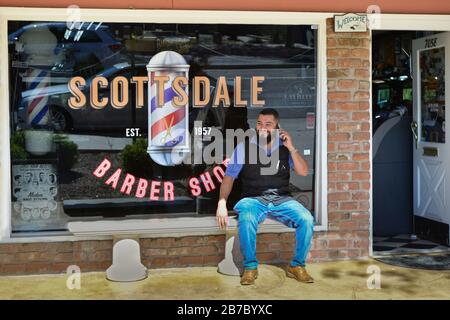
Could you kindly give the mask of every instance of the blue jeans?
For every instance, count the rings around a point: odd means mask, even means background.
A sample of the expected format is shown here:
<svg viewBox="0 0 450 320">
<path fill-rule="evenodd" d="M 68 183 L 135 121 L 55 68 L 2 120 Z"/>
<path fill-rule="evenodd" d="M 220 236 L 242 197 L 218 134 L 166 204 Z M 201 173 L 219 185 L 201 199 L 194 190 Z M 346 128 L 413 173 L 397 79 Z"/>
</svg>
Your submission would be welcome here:
<svg viewBox="0 0 450 320">
<path fill-rule="evenodd" d="M 245 269 L 256 269 L 258 265 L 256 257 L 256 236 L 258 225 L 264 221 L 267 216 L 280 222 L 289 227 L 296 229 L 296 239 L 294 259 L 291 262 L 291 266 L 305 266 L 305 262 L 310 247 L 313 234 L 314 224 L 313 217 L 309 211 L 296 200 L 290 200 L 274 206 L 272 202 L 265 204 L 255 198 L 247 197 L 240 200 L 233 208 L 238 214 L 238 227 L 240 246 L 244 259 L 243 263 Z"/>
</svg>

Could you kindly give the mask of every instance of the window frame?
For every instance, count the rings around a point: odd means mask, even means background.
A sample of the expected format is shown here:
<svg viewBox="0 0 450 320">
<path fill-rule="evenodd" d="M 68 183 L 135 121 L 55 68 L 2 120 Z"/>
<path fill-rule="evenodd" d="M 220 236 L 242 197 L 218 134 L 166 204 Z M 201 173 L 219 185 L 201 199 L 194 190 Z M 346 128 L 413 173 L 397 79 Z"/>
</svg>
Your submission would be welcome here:
<svg viewBox="0 0 450 320">
<path fill-rule="evenodd" d="M 205 24 L 216 24 L 221 23 L 234 24 L 313 25 L 317 26 L 317 54 L 316 67 L 317 71 L 315 165 L 315 182 L 314 187 L 316 220 L 315 231 L 328 231 L 327 188 L 327 85 L 326 68 L 326 19 L 332 17 L 333 13 L 244 11 L 175 10 L 140 10 L 118 9 L 80 9 L 81 20 L 111 23 L 189 23 L 200 21 Z M 77 227 L 73 227 L 72 235 L 65 233 L 58 235 L 46 232 L 38 232 L 33 234 L 12 236 L 11 219 L 11 180 L 10 139 L 9 86 L 9 70 L 8 59 L 0 59 L 0 101 L 3 106 L 0 116 L 0 163 L 2 167 L 0 174 L 0 209 L 0 242 L 66 241 L 86 239 L 98 239 L 112 236 L 116 231 L 102 230 L 101 222 L 109 219 L 82 223 L 91 231 L 85 232 Z M 172 218 L 162 219 L 149 217 L 152 222 L 148 229 L 139 232 L 142 237 L 159 237 L 197 235 L 224 234 L 218 228 L 215 221 L 215 217 Z M 67 21 L 72 13 L 65 8 L 30 8 L 2 7 L 0 15 L 0 56 L 8 58 L 8 22 L 12 20 L 33 21 Z M 294 232 L 294 230 L 286 227 L 274 221 L 266 220 L 259 232 Z M 127 233 L 136 233 L 139 231 L 131 228 Z M 125 218 L 128 222 L 138 221 L 132 218 Z M 180 226 L 179 219 L 183 219 L 184 224 Z"/>
</svg>

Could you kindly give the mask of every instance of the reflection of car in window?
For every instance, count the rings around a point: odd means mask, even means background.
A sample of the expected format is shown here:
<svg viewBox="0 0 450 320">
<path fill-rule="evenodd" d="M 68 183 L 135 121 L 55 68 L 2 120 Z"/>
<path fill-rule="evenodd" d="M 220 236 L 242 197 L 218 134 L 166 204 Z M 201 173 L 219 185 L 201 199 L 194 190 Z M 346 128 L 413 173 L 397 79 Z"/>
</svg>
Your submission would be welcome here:
<svg viewBox="0 0 450 320">
<path fill-rule="evenodd" d="M 49 96 L 48 102 L 50 109 L 53 124 L 56 130 L 65 131 L 72 129 L 77 130 L 120 130 L 132 124 L 132 116 L 131 107 L 128 106 L 122 109 L 113 109 L 109 103 L 103 110 L 97 110 L 88 106 L 79 110 L 75 110 L 69 107 L 68 100 L 72 94 L 70 93 L 67 84 L 53 86 L 49 87 L 44 94 Z M 95 76 L 102 76 L 108 79 L 109 83 L 115 76 L 124 76 L 129 79 L 135 75 L 145 75 L 146 71 L 145 66 L 138 66 L 132 71 L 129 64 L 125 63 L 121 63 L 115 65 L 92 77 L 86 81 L 86 85 L 82 91 L 89 100 L 90 94 L 90 84 Z M 25 126 L 26 120 L 26 110 L 29 99 L 33 99 L 33 90 L 27 90 L 22 93 L 22 99 L 18 114 L 19 127 Z M 108 88 L 103 89 L 99 89 L 99 97 L 108 97 L 110 93 Z M 142 118 L 139 114 L 136 119 Z"/>
<path fill-rule="evenodd" d="M 18 41 L 21 35 L 28 30 L 34 28 L 48 28 L 56 37 L 58 42 L 55 50 L 55 54 L 63 52 L 65 56 L 65 60 L 60 63 L 55 73 L 58 72 L 58 69 L 76 73 L 78 75 L 85 75 L 85 72 L 91 69 L 101 70 L 118 62 L 122 59 L 120 53 L 124 48 L 120 41 L 116 40 L 109 31 L 109 27 L 105 25 L 100 25 L 97 29 L 97 25 L 93 25 L 88 31 L 88 24 L 84 24 L 79 31 L 76 27 L 69 32 L 67 23 L 63 22 L 55 22 L 51 23 L 35 23 L 26 25 L 22 27 L 8 36 L 8 41 L 10 45 Z M 63 77 L 60 82 L 67 82 Z"/>
<path fill-rule="evenodd" d="M 68 100 L 72 95 L 67 84 L 49 87 L 44 94 L 49 96 L 48 102 L 50 109 L 52 121 L 55 129 L 61 131 L 74 130 L 72 131 L 85 130 L 102 132 L 106 130 L 110 132 L 117 131 L 123 132 L 123 128 L 134 127 L 141 128 L 142 132 L 146 132 L 148 123 L 148 111 L 147 90 L 144 90 L 144 108 L 135 108 L 135 118 L 133 122 L 133 98 L 129 99 L 128 105 L 122 109 L 116 109 L 112 107 L 109 100 L 105 108 L 98 110 L 89 106 L 90 84 L 95 76 L 104 76 L 110 84 L 115 77 L 123 76 L 129 80 L 134 76 L 147 76 L 146 64 L 138 64 L 133 68 L 129 63 L 125 62 L 115 65 L 86 80 L 86 84 L 82 90 L 87 99 L 86 107 L 78 110 L 72 109 L 68 104 Z M 238 117 L 240 113 L 246 113 L 246 108 L 211 108 L 212 98 L 209 104 L 202 108 L 194 108 L 191 101 L 189 105 L 189 129 L 192 133 L 194 121 L 202 121 L 203 126 L 214 126 L 222 129 L 232 122 L 235 126 L 242 122 L 242 128 L 246 128 L 246 116 Z M 22 93 L 22 99 L 18 114 L 19 127 L 25 127 L 26 121 L 26 110 L 29 100 L 33 99 L 34 90 L 27 90 Z M 98 89 L 99 97 L 110 97 L 110 86 Z M 129 85 L 129 97 L 135 96 L 135 85 Z M 216 79 L 210 77 L 211 90 L 215 89 Z M 230 94 L 234 94 L 231 86 L 229 86 Z M 231 118 L 227 117 L 227 113 L 234 114 Z M 232 109 L 239 109 L 228 112 Z"/>
</svg>

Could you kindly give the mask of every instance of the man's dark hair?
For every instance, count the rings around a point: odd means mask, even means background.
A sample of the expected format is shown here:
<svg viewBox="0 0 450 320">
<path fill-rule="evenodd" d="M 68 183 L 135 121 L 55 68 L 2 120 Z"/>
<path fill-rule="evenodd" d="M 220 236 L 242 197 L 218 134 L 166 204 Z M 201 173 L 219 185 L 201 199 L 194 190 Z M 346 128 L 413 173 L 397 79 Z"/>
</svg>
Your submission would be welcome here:
<svg viewBox="0 0 450 320">
<path fill-rule="evenodd" d="M 275 109 L 271 108 L 265 108 L 260 111 L 259 115 L 273 115 L 276 120 L 278 121 L 279 117 L 279 115 L 278 113 Z"/>
</svg>

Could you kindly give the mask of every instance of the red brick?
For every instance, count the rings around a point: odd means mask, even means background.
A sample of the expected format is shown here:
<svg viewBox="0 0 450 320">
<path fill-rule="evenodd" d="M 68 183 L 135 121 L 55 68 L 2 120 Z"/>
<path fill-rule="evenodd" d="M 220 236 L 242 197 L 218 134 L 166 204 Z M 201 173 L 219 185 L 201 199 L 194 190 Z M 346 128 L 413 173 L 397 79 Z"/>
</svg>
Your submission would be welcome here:
<svg viewBox="0 0 450 320">
<path fill-rule="evenodd" d="M 350 68 L 354 68 L 361 67 L 363 66 L 363 62 L 361 59 L 353 58 L 346 58 L 342 59 L 339 59 L 338 61 L 338 65 L 339 67 Z"/>
<path fill-rule="evenodd" d="M 352 180 L 369 180 L 370 178 L 370 173 L 368 172 L 353 172 L 352 175 Z"/>
<path fill-rule="evenodd" d="M 347 247 L 347 240 L 329 240 L 328 243 L 328 247 L 331 249 L 341 248 L 343 249 Z"/>
<path fill-rule="evenodd" d="M 361 190 L 364 190 L 369 191 L 370 189 L 370 184 L 371 186 L 370 182 L 361 182 L 360 187 Z"/>
<path fill-rule="evenodd" d="M 20 274 L 25 272 L 25 268 L 26 264 L 0 264 L 0 273 L 3 274 Z"/>
<path fill-rule="evenodd" d="M 295 239 L 295 233 L 293 232 L 287 232 L 285 233 L 281 233 L 280 236 L 280 240 L 285 241 L 290 241 L 288 242 L 293 243 Z"/>
<path fill-rule="evenodd" d="M 369 202 L 365 201 L 360 201 L 359 204 L 358 209 L 361 210 L 369 210 L 370 206 Z"/>
<path fill-rule="evenodd" d="M 352 212 L 351 215 L 351 219 L 354 220 L 364 220 L 368 221 L 369 219 L 369 214 L 365 212 L 361 213 L 362 212 Z"/>
<path fill-rule="evenodd" d="M 277 233 L 264 233 L 259 236 L 261 242 L 270 242 L 279 241 L 279 238 L 281 236 Z"/>
<path fill-rule="evenodd" d="M 17 244 L 11 243 L 13 244 L 0 244 L 0 252 L 5 253 L 11 253 L 18 252 L 21 245 L 22 244 Z"/>
<path fill-rule="evenodd" d="M 333 222 L 345 220 L 349 220 L 350 218 L 350 214 L 345 212 L 329 212 L 328 217 L 329 221 L 333 221 Z"/>
<path fill-rule="evenodd" d="M 328 134 L 328 141 L 348 141 L 350 138 L 350 134 L 348 133 L 336 133 L 332 132 Z"/>
<path fill-rule="evenodd" d="M 336 183 L 336 189 L 340 191 L 356 190 L 359 189 L 360 183 L 358 182 L 340 182 Z"/>
<path fill-rule="evenodd" d="M 329 173 L 328 178 L 329 181 L 347 181 L 351 179 L 351 173 Z"/>
<path fill-rule="evenodd" d="M 257 253 L 257 259 L 262 262 L 267 262 L 275 260 L 278 258 L 278 253 L 272 252 L 267 252 L 265 253 Z"/>
<path fill-rule="evenodd" d="M 88 254 L 88 260 L 91 261 L 112 261 L 112 250 L 99 250 L 92 253 Z"/>
<path fill-rule="evenodd" d="M 163 248 L 150 248 L 142 251 L 144 256 L 151 256 L 149 257 L 158 256 L 166 256 L 168 253 L 167 249 Z"/>
<path fill-rule="evenodd" d="M 355 200 L 369 200 L 369 193 L 367 192 L 356 192 L 352 194 L 352 199 Z"/>
<path fill-rule="evenodd" d="M 330 79 L 346 78 L 350 76 L 350 70 L 344 69 L 328 69 L 327 74 L 327 78 Z"/>
<path fill-rule="evenodd" d="M 361 131 L 369 131 L 370 129 L 370 123 L 366 122 L 365 123 L 361 123 Z"/>
<path fill-rule="evenodd" d="M 339 205 L 339 209 L 342 210 L 354 210 L 358 209 L 358 202 L 352 201 L 348 201 L 350 202 L 340 202 Z"/>
<path fill-rule="evenodd" d="M 352 160 L 358 161 L 369 160 L 369 153 L 354 153 L 352 156 Z"/>
<path fill-rule="evenodd" d="M 47 262 L 40 262 L 38 263 L 31 263 L 25 264 L 25 272 L 34 273 L 48 273 L 51 271 L 53 271 L 51 267 L 51 263 Z"/>
<path fill-rule="evenodd" d="M 371 136 L 372 135 L 368 132 L 354 132 L 352 135 L 352 139 L 355 140 L 360 141 L 364 140 L 365 141 L 370 140 Z"/>
<path fill-rule="evenodd" d="M 172 267 L 177 265 L 177 258 L 169 257 L 159 257 L 150 260 L 150 267 L 153 268 L 159 268 L 168 267 L 172 266 Z"/>
<path fill-rule="evenodd" d="M 370 170 L 370 162 L 368 161 L 364 161 L 366 162 L 362 162 L 361 165 L 361 170 Z"/>
<path fill-rule="evenodd" d="M 49 247 L 50 243 L 40 242 L 38 243 L 25 243 L 20 246 L 18 251 L 21 252 L 38 252 L 47 251 Z"/>
<path fill-rule="evenodd" d="M 216 255 L 218 256 L 204 256 L 203 259 L 203 264 L 206 265 L 218 265 L 224 258 L 224 256 L 220 256 Z"/>
<path fill-rule="evenodd" d="M 348 200 L 351 198 L 351 194 L 348 192 L 336 192 L 334 193 L 329 193 L 328 196 L 328 201 L 337 201 Z"/>
<path fill-rule="evenodd" d="M 354 152 L 360 151 L 361 149 L 361 147 L 359 143 L 351 143 L 353 142 L 345 143 L 343 142 L 338 144 L 338 151 L 349 152 L 353 151 Z"/>
<path fill-rule="evenodd" d="M 368 91 L 356 91 L 353 96 L 353 100 L 368 100 L 370 99 L 370 95 Z M 355 86 L 356 88 L 356 83 Z"/>
<path fill-rule="evenodd" d="M 358 228 L 358 223 L 355 221 L 349 220 L 351 221 L 343 221 L 339 223 L 339 230 L 354 230 Z"/>
<path fill-rule="evenodd" d="M 366 121 L 370 120 L 370 116 L 369 112 L 353 112 L 352 116 L 352 120 L 355 121 Z"/>
<path fill-rule="evenodd" d="M 351 116 L 351 113 L 347 112 L 337 112 L 329 111 L 328 114 L 328 121 L 346 121 L 350 120 Z"/>
<path fill-rule="evenodd" d="M 337 161 L 335 160 L 341 161 L 345 161 L 350 160 L 350 156 L 349 154 L 337 153 L 329 153 L 328 156 L 328 160 L 332 160 Z"/>
<path fill-rule="evenodd" d="M 57 254 L 56 255 L 54 261 L 57 262 L 72 262 L 73 260 L 73 253 L 59 253 Z"/>
<path fill-rule="evenodd" d="M 284 261 L 288 261 L 292 259 L 293 257 L 293 252 L 291 251 L 289 252 L 280 252 L 279 255 L 280 260 Z"/>
<path fill-rule="evenodd" d="M 358 170 L 359 168 L 359 164 L 356 162 L 338 162 L 337 165 L 337 170 L 347 171 Z"/>
<path fill-rule="evenodd" d="M 175 247 L 173 248 L 168 248 L 168 255 L 171 256 L 177 256 L 188 255 L 192 254 L 192 248 L 190 247 Z"/>
<path fill-rule="evenodd" d="M 361 229 L 369 229 L 369 221 L 360 221 L 358 224 L 358 228 Z"/>
<path fill-rule="evenodd" d="M 335 39 L 329 38 L 327 40 L 327 47 L 330 48 L 335 47 L 337 45 L 337 41 Z"/>
<path fill-rule="evenodd" d="M 324 250 L 313 250 L 315 251 L 310 251 L 309 256 L 309 258 L 314 259 L 312 260 L 319 259 L 324 259 L 328 258 L 328 251 Z"/>
<path fill-rule="evenodd" d="M 343 122 L 337 124 L 337 130 L 341 132 L 359 132 L 361 129 L 361 124 L 356 122 Z"/>
<path fill-rule="evenodd" d="M 203 264 L 203 256 L 181 256 L 183 257 L 179 257 L 177 265 L 180 266 L 204 265 Z"/>
<path fill-rule="evenodd" d="M 0 265 L 3 264 L 13 264 L 15 262 L 15 258 L 16 258 L 14 253 L 0 253 Z"/>
<path fill-rule="evenodd" d="M 217 254 L 219 250 L 218 249 L 216 246 L 211 245 L 207 246 L 209 245 L 205 246 L 201 246 L 193 247 L 191 249 L 191 254 L 196 255 L 208 255 Z"/>
<path fill-rule="evenodd" d="M 341 101 L 350 100 L 351 98 L 351 93 L 349 92 L 344 92 L 334 91 L 328 93 L 328 101 Z"/>
<path fill-rule="evenodd" d="M 368 81 L 364 81 L 360 80 L 358 86 L 359 89 L 362 90 L 369 90 L 370 88 L 370 82 Z M 368 105 L 370 104 L 368 103 L 367 102 L 367 107 L 365 107 L 366 105 L 364 104 L 364 109 L 369 109 Z M 360 106 L 363 107 L 363 105 Z"/>
<path fill-rule="evenodd" d="M 205 244 L 208 242 L 208 238 L 207 237 L 197 236 L 191 236 L 187 237 L 175 238 L 175 245 L 178 246 L 187 246 L 194 245 Z"/>
<path fill-rule="evenodd" d="M 356 48 L 351 50 L 351 54 L 353 57 L 364 58 L 368 58 L 370 57 L 370 53 L 369 49 L 363 48 Z"/>
<path fill-rule="evenodd" d="M 327 123 L 327 130 L 330 131 L 336 131 L 337 126 L 336 123 L 329 123 L 331 122 Z"/>
<path fill-rule="evenodd" d="M 370 71 L 366 69 L 355 69 L 354 74 L 355 78 L 359 78 L 370 79 Z"/>
<path fill-rule="evenodd" d="M 351 51 L 347 48 L 340 48 L 338 49 L 328 49 L 327 52 L 327 57 L 330 58 L 351 57 Z"/>
<path fill-rule="evenodd" d="M 341 89 L 355 89 L 357 88 L 357 84 L 356 80 L 344 79 L 340 79 L 342 80 L 338 80 L 338 88 Z"/>
<path fill-rule="evenodd" d="M 329 110 L 340 111 L 347 111 L 345 112 L 352 111 L 356 111 L 360 110 L 359 103 L 357 102 L 336 102 L 334 103 L 332 102 L 328 104 L 328 108 Z"/>
<path fill-rule="evenodd" d="M 327 148 L 328 152 L 334 152 L 335 150 L 335 144 L 333 143 L 327 143 Z"/>
<path fill-rule="evenodd" d="M 335 80 L 328 80 L 327 82 L 327 86 L 328 90 L 330 90 L 334 89 L 336 84 Z M 329 63 L 334 60 L 328 60 Z M 330 105 L 329 108 L 330 110 Z"/>
<path fill-rule="evenodd" d="M 294 250 L 294 247 L 292 243 L 280 242 L 277 242 L 268 244 L 269 246 L 269 250 L 272 251 L 290 251 Z"/>
</svg>

